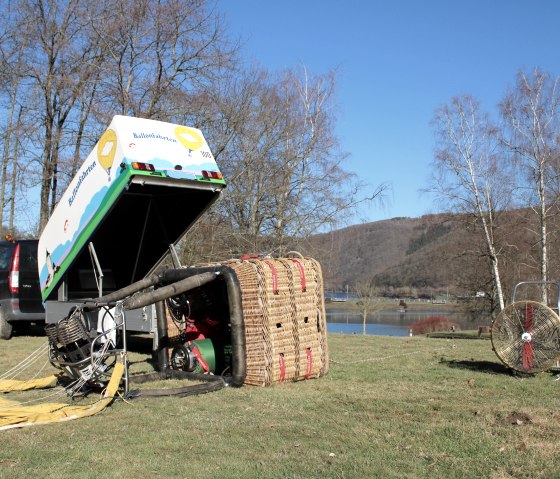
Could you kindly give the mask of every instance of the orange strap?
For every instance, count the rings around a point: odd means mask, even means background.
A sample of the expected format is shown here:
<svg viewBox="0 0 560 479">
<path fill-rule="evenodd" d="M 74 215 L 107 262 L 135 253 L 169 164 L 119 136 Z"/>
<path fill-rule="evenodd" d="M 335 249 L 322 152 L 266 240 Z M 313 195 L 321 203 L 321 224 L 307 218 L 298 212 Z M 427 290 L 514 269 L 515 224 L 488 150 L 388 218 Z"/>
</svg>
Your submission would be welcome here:
<svg viewBox="0 0 560 479">
<path fill-rule="evenodd" d="M 246 261 L 244 260 L 259 258 L 259 256 L 254 254 L 244 254 L 240 257 L 240 261 Z"/>
</svg>

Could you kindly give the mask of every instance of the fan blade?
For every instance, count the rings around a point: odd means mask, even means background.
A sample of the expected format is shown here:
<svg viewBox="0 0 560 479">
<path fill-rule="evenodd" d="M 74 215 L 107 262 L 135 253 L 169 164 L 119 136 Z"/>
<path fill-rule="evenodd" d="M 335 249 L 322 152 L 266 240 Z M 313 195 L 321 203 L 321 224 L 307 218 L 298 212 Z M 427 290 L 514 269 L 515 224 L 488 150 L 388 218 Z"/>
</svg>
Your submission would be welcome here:
<svg viewBox="0 0 560 479">
<path fill-rule="evenodd" d="M 525 312 L 525 316 L 524 327 L 525 332 L 530 332 L 531 334 L 533 330 L 534 316 L 534 306 L 531 304 L 526 304 Z"/>
<path fill-rule="evenodd" d="M 532 341 L 523 344 L 522 355 L 522 359 L 523 369 L 528 370 L 532 369 L 533 367 L 533 360 L 534 356 L 533 345 Z"/>
<path fill-rule="evenodd" d="M 534 357 L 533 343 L 531 339 L 530 341 L 524 343 L 522 350 L 522 361 L 523 369 L 528 370 L 533 368 Z M 530 303 L 526 304 L 525 313 L 524 328 L 525 332 L 533 334 L 534 318 L 534 306 Z"/>
</svg>

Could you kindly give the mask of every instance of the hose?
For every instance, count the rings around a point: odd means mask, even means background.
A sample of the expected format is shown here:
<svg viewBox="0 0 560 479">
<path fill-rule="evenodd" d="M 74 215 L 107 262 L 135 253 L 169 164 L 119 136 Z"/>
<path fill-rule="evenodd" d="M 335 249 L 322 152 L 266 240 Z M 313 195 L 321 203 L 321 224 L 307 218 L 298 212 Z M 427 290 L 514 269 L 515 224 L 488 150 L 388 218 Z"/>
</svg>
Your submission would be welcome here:
<svg viewBox="0 0 560 479">
<path fill-rule="evenodd" d="M 159 274 L 153 274 L 147 277 L 118 290 L 103 296 L 93 299 L 84 301 L 84 307 L 94 308 L 95 309 L 102 305 L 114 303 L 123 299 L 133 294 L 156 284 L 161 280 Z"/>
<path fill-rule="evenodd" d="M 182 397 L 192 396 L 217 391 L 227 385 L 224 379 L 220 376 L 193 373 L 184 371 L 170 370 L 165 371 L 129 376 L 129 383 L 142 384 L 160 380 L 175 379 L 183 379 L 203 381 L 205 383 L 173 388 L 147 389 L 132 390 L 128 392 L 127 399 L 131 399 L 141 397 L 163 397 L 167 396 Z"/>
<path fill-rule="evenodd" d="M 229 313 L 231 328 L 232 364 L 231 368 L 232 374 L 231 381 L 231 385 L 235 387 L 241 387 L 245 381 L 247 369 L 246 362 L 246 343 L 241 292 L 241 288 L 235 272 L 231 267 L 220 265 L 219 266 L 199 267 L 163 270 L 160 274 L 162 283 L 173 283 L 190 276 L 195 276 L 210 272 L 217 274 L 224 280 L 227 290 Z"/>
<path fill-rule="evenodd" d="M 193 289 L 201 286 L 215 280 L 218 274 L 211 272 L 204 273 L 189 277 L 182 280 L 154 290 L 133 297 L 123 302 L 124 308 L 127 310 L 132 310 L 141 308 Z"/>
<path fill-rule="evenodd" d="M 212 266 L 208 267 L 169 269 L 149 276 L 115 292 L 100 297 L 84 301 L 84 310 L 96 309 L 103 305 L 110 305 L 151 286 L 161 285 L 165 286 L 130 298 L 123 302 L 123 307 L 127 310 L 137 309 L 163 300 L 211 282 L 221 275 L 226 285 L 231 328 L 232 362 L 232 376 L 231 385 L 237 387 L 243 386 L 246 375 L 246 348 L 241 290 L 235 271 L 231 268 L 226 266 Z M 165 370 L 169 367 L 165 342 L 160 340 L 167 335 L 163 309 L 161 305 L 158 309 L 158 341 L 160 350 L 158 352 L 158 362 L 160 370 Z"/>
<path fill-rule="evenodd" d="M 155 351 L 157 355 L 159 370 L 164 371 L 169 368 L 169 361 L 168 357 L 169 353 L 167 345 L 169 341 L 167 327 L 167 321 L 165 311 L 165 307 L 163 301 L 160 301 L 155 304 L 157 325 L 157 350 Z"/>
</svg>

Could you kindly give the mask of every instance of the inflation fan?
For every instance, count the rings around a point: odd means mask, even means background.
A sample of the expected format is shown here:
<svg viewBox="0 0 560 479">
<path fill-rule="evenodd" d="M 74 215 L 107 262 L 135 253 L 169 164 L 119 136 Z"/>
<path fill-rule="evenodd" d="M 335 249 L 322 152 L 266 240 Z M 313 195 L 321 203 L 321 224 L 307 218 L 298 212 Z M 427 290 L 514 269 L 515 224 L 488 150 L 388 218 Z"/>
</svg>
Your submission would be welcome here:
<svg viewBox="0 0 560 479">
<path fill-rule="evenodd" d="M 560 355 L 560 318 L 552 309 L 541 303 L 530 301 L 518 301 L 512 303 L 502 310 L 493 323 L 491 331 L 492 346 L 499 359 L 507 366 L 514 370 L 524 373 L 537 373 L 548 369 L 554 366 Z"/>
</svg>

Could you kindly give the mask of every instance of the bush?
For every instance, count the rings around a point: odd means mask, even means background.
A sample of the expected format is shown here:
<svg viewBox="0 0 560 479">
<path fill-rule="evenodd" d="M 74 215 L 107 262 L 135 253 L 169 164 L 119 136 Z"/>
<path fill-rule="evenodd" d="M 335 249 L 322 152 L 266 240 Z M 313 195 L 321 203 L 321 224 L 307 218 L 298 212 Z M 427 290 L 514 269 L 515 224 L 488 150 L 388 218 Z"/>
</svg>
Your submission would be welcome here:
<svg viewBox="0 0 560 479">
<path fill-rule="evenodd" d="M 453 331 L 458 329 L 458 325 L 454 323 L 447 318 L 443 316 L 430 316 L 422 320 L 416 322 L 411 325 L 411 328 L 414 335 L 424 334 L 428 333 L 437 332 Z"/>
</svg>

